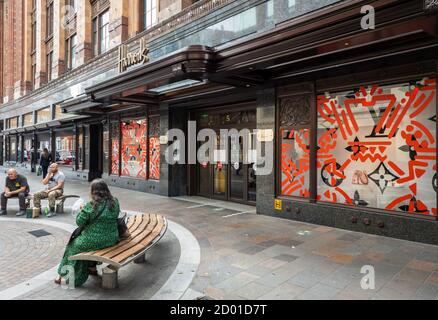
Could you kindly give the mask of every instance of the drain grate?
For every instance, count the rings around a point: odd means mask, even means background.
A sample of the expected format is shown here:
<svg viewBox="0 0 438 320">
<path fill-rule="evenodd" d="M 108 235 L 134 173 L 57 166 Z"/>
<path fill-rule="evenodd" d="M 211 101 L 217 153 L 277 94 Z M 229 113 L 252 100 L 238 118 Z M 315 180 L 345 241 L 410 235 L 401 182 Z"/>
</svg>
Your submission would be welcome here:
<svg viewBox="0 0 438 320">
<path fill-rule="evenodd" d="M 38 238 L 51 235 L 52 234 L 42 229 L 39 230 L 36 230 L 28 232 L 30 234 Z"/>
</svg>

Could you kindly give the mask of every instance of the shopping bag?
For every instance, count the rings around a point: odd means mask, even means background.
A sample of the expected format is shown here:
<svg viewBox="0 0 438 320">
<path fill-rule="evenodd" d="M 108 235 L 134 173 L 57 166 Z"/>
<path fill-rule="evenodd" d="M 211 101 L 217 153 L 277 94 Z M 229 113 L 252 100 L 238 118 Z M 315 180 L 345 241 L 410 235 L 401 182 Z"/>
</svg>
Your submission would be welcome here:
<svg viewBox="0 0 438 320">
<path fill-rule="evenodd" d="M 37 176 L 41 176 L 43 172 L 42 173 L 42 168 L 40 165 L 37 170 Z"/>
<path fill-rule="evenodd" d="M 73 216 L 77 216 L 85 205 L 86 203 L 84 199 L 80 198 L 77 200 L 76 200 L 72 207 L 71 211 Z"/>
</svg>

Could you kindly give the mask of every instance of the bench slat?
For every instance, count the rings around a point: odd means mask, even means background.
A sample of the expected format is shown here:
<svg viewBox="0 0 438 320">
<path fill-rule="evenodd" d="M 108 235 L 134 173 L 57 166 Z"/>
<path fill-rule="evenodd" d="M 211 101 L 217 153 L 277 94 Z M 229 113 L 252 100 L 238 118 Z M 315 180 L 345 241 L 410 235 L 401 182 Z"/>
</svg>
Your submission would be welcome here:
<svg viewBox="0 0 438 320">
<path fill-rule="evenodd" d="M 150 217 L 147 215 L 138 215 L 130 218 L 128 222 L 128 227 L 130 230 L 134 230 L 138 228 L 138 227 L 144 219 Z M 83 253 L 85 255 L 92 255 L 97 254 L 102 255 L 112 250 L 123 243 L 129 242 L 130 239 L 127 239 L 120 242 L 114 246 L 103 249 L 102 250 L 94 251 Z"/>
<path fill-rule="evenodd" d="M 102 255 L 106 258 L 112 259 L 114 257 L 125 251 L 130 250 L 130 249 L 138 244 L 150 234 L 155 227 L 157 223 L 157 219 L 156 215 L 152 215 L 148 224 L 143 226 L 145 227 L 141 230 L 137 230 L 136 234 L 132 237 L 133 239 L 128 243 L 124 245 L 115 247 L 114 249 L 107 253 Z"/>
<path fill-rule="evenodd" d="M 137 233 L 142 231 L 143 229 L 142 225 L 144 224 L 148 224 L 150 219 L 150 215 L 139 215 L 134 217 L 133 221 L 134 220 L 130 229 L 131 234 L 131 238 L 124 240 L 123 240 L 114 246 L 100 250 L 88 253 L 94 255 L 104 256 L 106 254 L 122 246 L 127 244 L 132 241 L 132 239 Z"/>
<path fill-rule="evenodd" d="M 124 261 L 140 252 L 146 248 L 160 233 L 164 226 L 164 220 L 162 216 L 158 216 L 157 223 L 151 233 L 139 243 L 133 247 L 128 250 L 125 251 L 118 255 L 111 258 L 114 261 L 118 263 L 123 264 L 123 260 Z"/>
</svg>

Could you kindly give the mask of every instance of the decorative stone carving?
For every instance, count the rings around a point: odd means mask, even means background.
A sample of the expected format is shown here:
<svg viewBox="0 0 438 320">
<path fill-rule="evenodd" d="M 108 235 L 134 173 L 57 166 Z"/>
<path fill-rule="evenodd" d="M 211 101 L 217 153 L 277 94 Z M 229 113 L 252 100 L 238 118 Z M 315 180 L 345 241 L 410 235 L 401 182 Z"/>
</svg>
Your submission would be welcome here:
<svg viewBox="0 0 438 320">
<path fill-rule="evenodd" d="M 429 12 L 433 11 L 437 11 L 438 9 L 438 0 L 424 0 L 424 10 Z"/>
<path fill-rule="evenodd" d="M 297 95 L 295 96 L 291 96 L 280 99 L 280 125 L 286 127 L 301 125 L 310 125 L 310 97 L 307 95 Z"/>
</svg>

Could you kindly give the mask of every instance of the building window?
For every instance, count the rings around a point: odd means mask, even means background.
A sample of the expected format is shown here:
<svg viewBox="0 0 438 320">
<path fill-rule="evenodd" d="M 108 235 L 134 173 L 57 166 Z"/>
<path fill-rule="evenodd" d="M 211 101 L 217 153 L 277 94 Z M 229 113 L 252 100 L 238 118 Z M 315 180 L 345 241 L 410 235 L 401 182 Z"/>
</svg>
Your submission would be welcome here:
<svg viewBox="0 0 438 320">
<path fill-rule="evenodd" d="M 36 30 L 36 12 L 34 8 L 32 14 L 31 32 L 31 52 L 34 52 L 36 49 L 36 35 L 37 37 Z"/>
<path fill-rule="evenodd" d="M 144 10 L 143 15 L 143 19 L 144 29 L 148 29 L 157 24 L 157 0 L 143 0 L 143 6 Z"/>
<path fill-rule="evenodd" d="M 32 85 L 33 89 L 35 89 L 36 81 L 36 65 L 37 64 L 33 63 L 31 68 L 32 76 Z"/>
<path fill-rule="evenodd" d="M 121 175 L 124 176 L 139 178 L 146 178 L 146 167 L 147 145 L 146 141 L 147 133 L 147 119 L 139 119 L 137 120 L 133 120 L 123 121 L 121 125 L 122 139 L 122 170 Z"/>
<path fill-rule="evenodd" d="M 310 101 L 308 95 L 295 95 L 281 98 L 279 102 L 280 106 L 280 146 L 281 154 L 280 159 L 281 163 L 280 167 L 281 171 L 280 187 L 281 195 L 286 196 L 294 196 L 307 198 L 310 196 L 309 185 L 310 155 L 310 149 L 309 145 L 310 139 Z"/>
<path fill-rule="evenodd" d="M 53 51 L 49 52 L 51 53 L 48 53 L 46 58 L 47 58 L 46 64 L 47 68 L 47 82 L 50 82 L 52 80 L 52 76 L 53 58 Z"/>
<path fill-rule="evenodd" d="M 76 35 L 74 35 L 67 39 L 67 47 L 66 45 L 67 51 L 66 53 L 67 57 L 67 66 L 69 70 L 75 69 L 77 65 L 76 64 L 77 59 L 76 58 L 77 56 L 76 51 L 77 43 L 77 39 Z"/>
<path fill-rule="evenodd" d="M 93 31 L 93 52 L 94 56 L 105 53 L 109 48 L 109 10 L 105 11 L 94 18 L 92 23 Z"/>
<path fill-rule="evenodd" d="M 317 188 L 318 200 L 335 203 L 404 212 L 412 214 L 437 215 L 436 200 L 437 185 L 436 160 L 436 79 L 425 79 L 396 85 L 385 86 L 375 85 L 345 92 L 327 93 L 318 97 L 318 156 L 317 160 L 318 174 Z"/>
<path fill-rule="evenodd" d="M 52 36 L 53 36 L 54 22 L 54 7 L 53 0 L 49 0 L 47 1 L 46 10 L 46 37 L 49 38 Z"/>
<path fill-rule="evenodd" d="M 150 130 L 149 131 L 149 179 L 156 180 L 160 180 L 160 140 L 159 142 L 160 128 L 159 117 L 151 117 L 149 123 Z"/>
</svg>

